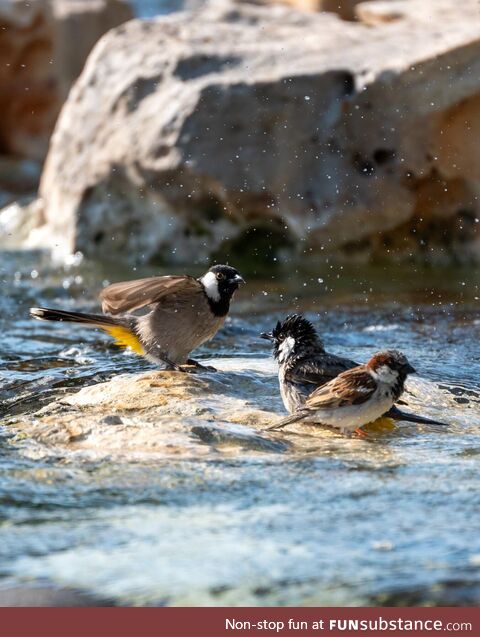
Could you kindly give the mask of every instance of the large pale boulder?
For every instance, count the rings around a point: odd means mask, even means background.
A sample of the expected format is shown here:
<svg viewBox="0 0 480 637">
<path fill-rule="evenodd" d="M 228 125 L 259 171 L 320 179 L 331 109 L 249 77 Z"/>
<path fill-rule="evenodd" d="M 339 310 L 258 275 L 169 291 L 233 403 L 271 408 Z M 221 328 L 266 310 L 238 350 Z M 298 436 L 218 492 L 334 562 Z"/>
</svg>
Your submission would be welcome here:
<svg viewBox="0 0 480 637">
<path fill-rule="evenodd" d="M 96 41 L 110 28 L 118 25 L 132 17 L 131 8 L 121 0 L 10 0 L 0 0 L 0 155 L 13 155 L 41 161 L 46 154 L 49 138 L 62 104 L 72 83 L 82 70 L 85 60 Z"/>
<path fill-rule="evenodd" d="M 246 0 L 244 1 L 262 4 L 283 4 L 288 5 L 297 9 L 308 11 L 324 11 L 336 13 L 343 19 L 351 20 L 356 18 L 355 7 L 363 0 Z"/>
<path fill-rule="evenodd" d="M 96 46 L 65 105 L 54 134 L 41 185 L 44 225 L 31 234 L 29 241 L 97 255 L 99 251 L 175 261 L 209 258 L 212 254 L 267 250 L 293 245 L 306 254 L 331 252 L 343 257 L 427 258 L 445 260 L 478 257 L 480 150 L 474 134 L 480 117 L 480 38 L 477 1 L 469 0 L 459 5 L 455 0 L 409 1 L 394 3 L 398 18 L 375 27 L 341 20 L 333 14 L 305 14 L 281 6 L 223 5 L 149 21 L 132 21 L 108 33 Z"/>
</svg>

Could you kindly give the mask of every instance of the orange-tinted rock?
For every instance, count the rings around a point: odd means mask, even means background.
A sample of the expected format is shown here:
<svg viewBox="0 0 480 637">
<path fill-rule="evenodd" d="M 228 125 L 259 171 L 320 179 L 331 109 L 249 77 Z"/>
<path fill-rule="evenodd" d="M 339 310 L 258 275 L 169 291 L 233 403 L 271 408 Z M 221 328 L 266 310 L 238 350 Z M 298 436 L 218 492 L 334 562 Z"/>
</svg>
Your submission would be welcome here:
<svg viewBox="0 0 480 637">
<path fill-rule="evenodd" d="M 0 4 L 0 155 L 11 155 L 38 160 L 44 159 L 56 119 L 71 84 L 81 71 L 85 60 L 93 45 L 104 32 L 131 17 L 130 9 L 121 0 L 29 0 L 10 0 Z"/>
</svg>

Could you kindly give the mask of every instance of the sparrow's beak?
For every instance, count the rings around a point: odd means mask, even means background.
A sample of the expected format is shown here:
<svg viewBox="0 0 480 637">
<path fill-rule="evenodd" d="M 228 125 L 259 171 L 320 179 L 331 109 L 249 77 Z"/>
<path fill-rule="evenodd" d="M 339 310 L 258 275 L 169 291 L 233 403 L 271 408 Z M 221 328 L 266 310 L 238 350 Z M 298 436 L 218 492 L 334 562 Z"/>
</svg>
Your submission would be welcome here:
<svg viewBox="0 0 480 637">
<path fill-rule="evenodd" d="M 268 340 L 273 340 L 273 335 L 270 331 L 270 333 L 262 332 L 260 335 L 261 338 Z"/>
<path fill-rule="evenodd" d="M 407 363 L 403 368 L 404 372 L 407 374 L 412 374 L 416 373 L 416 370 L 411 364 Z"/>
<path fill-rule="evenodd" d="M 236 274 L 233 280 L 238 283 L 246 283 L 242 276 Z"/>
</svg>

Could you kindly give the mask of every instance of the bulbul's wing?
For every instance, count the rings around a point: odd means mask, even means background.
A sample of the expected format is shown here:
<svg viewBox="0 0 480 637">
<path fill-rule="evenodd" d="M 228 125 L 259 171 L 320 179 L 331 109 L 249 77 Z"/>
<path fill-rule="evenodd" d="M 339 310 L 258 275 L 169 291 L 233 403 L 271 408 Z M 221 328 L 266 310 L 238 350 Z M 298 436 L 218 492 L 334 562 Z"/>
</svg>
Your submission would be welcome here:
<svg viewBox="0 0 480 637">
<path fill-rule="evenodd" d="M 360 405 L 370 399 L 377 388 L 377 384 L 370 374 L 362 367 L 358 367 L 344 372 L 328 383 L 314 391 L 307 399 L 305 405 L 308 410 L 329 409 L 352 405 Z"/>
<path fill-rule="evenodd" d="M 102 303 L 102 311 L 113 315 L 126 312 L 131 312 L 153 303 L 157 303 L 163 298 L 173 293 L 190 291 L 194 294 L 202 291 L 202 284 L 191 276 L 160 276 L 124 282 L 115 283 L 105 288 L 100 295 Z"/>
<path fill-rule="evenodd" d="M 358 363 L 347 359 L 323 352 L 318 354 L 303 358 L 286 371 L 285 376 L 286 380 L 294 383 L 303 385 L 308 384 L 320 387 L 329 382 L 343 372 L 358 366 Z"/>
</svg>

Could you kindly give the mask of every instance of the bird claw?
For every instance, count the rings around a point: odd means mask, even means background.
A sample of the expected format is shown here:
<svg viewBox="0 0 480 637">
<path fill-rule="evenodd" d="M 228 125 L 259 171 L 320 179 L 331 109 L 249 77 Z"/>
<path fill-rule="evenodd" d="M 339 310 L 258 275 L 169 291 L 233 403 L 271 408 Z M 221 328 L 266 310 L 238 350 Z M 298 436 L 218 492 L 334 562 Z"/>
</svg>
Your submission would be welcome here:
<svg viewBox="0 0 480 637">
<path fill-rule="evenodd" d="M 165 371 L 173 371 L 180 372 L 184 373 L 187 370 L 185 370 L 180 366 L 169 359 L 165 357 L 161 358 L 165 364 L 164 372 Z"/>
<path fill-rule="evenodd" d="M 212 366 L 206 366 L 193 359 L 187 359 L 187 366 L 191 366 L 197 371 L 204 371 L 215 372 L 218 370 Z"/>
<path fill-rule="evenodd" d="M 360 427 L 354 430 L 355 435 L 356 434 L 360 437 L 364 439 L 368 438 L 369 437 L 368 433 L 363 430 Z"/>
</svg>

